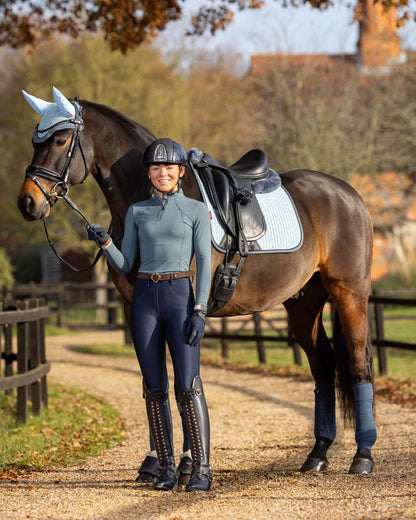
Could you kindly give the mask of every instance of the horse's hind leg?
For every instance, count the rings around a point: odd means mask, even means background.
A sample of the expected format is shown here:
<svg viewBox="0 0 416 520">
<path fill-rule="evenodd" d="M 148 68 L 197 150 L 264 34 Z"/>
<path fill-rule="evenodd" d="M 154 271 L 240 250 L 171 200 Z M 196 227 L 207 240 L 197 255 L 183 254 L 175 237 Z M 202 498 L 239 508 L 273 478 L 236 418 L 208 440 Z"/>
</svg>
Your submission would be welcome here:
<svg viewBox="0 0 416 520">
<path fill-rule="evenodd" d="M 322 285 L 319 273 L 316 273 L 297 296 L 286 301 L 285 306 L 288 312 L 292 329 L 296 339 L 304 350 L 308 358 L 312 374 L 315 380 L 315 420 L 314 424 L 315 446 L 306 459 L 301 468 L 302 472 L 312 471 L 317 472 L 322 471 L 328 466 L 327 451 L 335 438 L 336 434 L 335 403 L 335 363 L 334 352 L 325 332 L 322 321 L 322 310 L 329 295 Z"/>
<path fill-rule="evenodd" d="M 334 344 L 337 356 L 344 354 L 343 362 L 337 362 L 337 367 L 341 389 L 344 395 L 344 410 L 354 411 L 356 427 L 355 435 L 357 450 L 349 473 L 362 474 L 373 472 L 373 464 L 371 450 L 377 438 L 373 412 L 373 369 L 371 345 L 368 327 L 368 303 L 367 298 L 361 296 L 349 289 L 342 283 L 335 282 L 330 285 L 330 292 L 337 309 L 340 318 L 335 321 L 334 334 Z"/>
</svg>

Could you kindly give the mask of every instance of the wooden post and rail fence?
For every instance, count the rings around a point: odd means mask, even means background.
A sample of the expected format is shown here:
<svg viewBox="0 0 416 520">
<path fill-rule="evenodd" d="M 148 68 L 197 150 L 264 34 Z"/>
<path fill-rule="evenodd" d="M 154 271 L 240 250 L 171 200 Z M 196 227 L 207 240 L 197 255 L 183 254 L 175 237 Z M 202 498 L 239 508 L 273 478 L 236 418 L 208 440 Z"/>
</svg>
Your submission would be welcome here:
<svg viewBox="0 0 416 520">
<path fill-rule="evenodd" d="M 103 284 L 65 282 L 46 286 L 31 284 L 16 287 L 12 294 L 16 298 L 27 296 L 32 297 L 28 302 L 18 302 L 18 310 L 0 312 L 0 326 L 2 330 L 1 351 L 2 363 L 5 367 L 0 367 L 0 391 L 18 386 L 18 420 L 24 421 L 27 414 L 27 400 L 31 397 L 33 410 L 36 414 L 42 405 L 47 403 L 46 386 L 46 374 L 49 369 L 45 356 L 44 322 L 46 317 L 55 316 L 57 326 L 66 325 L 65 313 L 72 309 L 83 309 L 88 311 L 100 309 L 106 316 L 105 328 L 123 328 L 125 332 L 125 344 L 131 344 L 131 339 L 123 319 L 120 298 L 111 283 Z M 222 357 L 228 358 L 230 354 L 230 344 L 248 342 L 255 343 L 259 363 L 267 363 L 267 344 L 274 343 L 285 345 L 292 349 L 294 364 L 302 364 L 301 350 L 294 338 L 284 306 L 271 311 L 245 316 L 226 318 L 208 318 L 205 339 L 219 339 Z M 416 337 L 413 343 L 391 340 L 385 336 L 385 306 L 410 307 L 416 308 L 416 299 L 399 297 L 392 294 L 372 292 L 369 303 L 369 319 L 372 331 L 372 341 L 377 354 L 378 372 L 381 376 L 387 374 L 388 369 L 387 364 L 386 347 L 416 351 Z M 108 302 L 97 305 L 95 295 L 98 290 L 106 291 Z M 17 353 L 12 353 L 11 347 L 13 326 L 17 330 Z M 333 311 L 329 303 L 325 313 L 325 325 L 331 325 Z M 49 308 L 40 303 L 39 296 L 47 300 Z M 13 366 L 17 366 L 17 375 L 13 375 Z M 412 316 L 406 319 L 416 319 Z"/>
<path fill-rule="evenodd" d="M 256 313 L 247 318 L 221 318 L 221 331 L 216 327 L 209 326 L 211 318 L 207 320 L 208 325 L 205 337 L 219 339 L 221 344 L 223 358 L 229 358 L 229 341 L 242 342 L 256 342 L 257 354 L 259 363 L 267 363 L 265 342 L 283 343 L 292 348 L 294 363 L 298 365 L 302 364 L 301 350 L 294 337 L 286 314 L 282 305 L 281 307 L 282 315 L 279 317 L 269 315 L 278 309 L 264 313 Z M 372 343 L 376 350 L 379 376 L 388 374 L 386 348 L 402 349 L 416 352 L 416 337 L 413 343 L 392 340 L 385 337 L 385 322 L 384 307 L 388 305 L 416 309 L 416 298 L 399 298 L 395 296 L 393 290 L 391 295 L 382 295 L 373 290 L 369 300 L 369 322 L 372 332 Z M 329 301 L 328 318 L 333 328 L 334 309 Z M 233 321 L 235 326 L 240 320 L 241 326 L 236 328 L 230 334 L 230 325 Z M 253 334 L 241 334 L 249 329 L 250 320 L 252 324 Z M 413 319 L 416 320 L 416 311 Z M 276 326 L 276 321 L 281 323 Z M 395 319 L 403 319 L 399 317 Z"/>
<path fill-rule="evenodd" d="M 103 323 L 110 329 L 118 327 L 117 311 L 120 306 L 120 298 L 112 282 L 103 283 L 69 282 L 65 282 L 53 284 L 37 284 L 33 283 L 16 285 L 11 291 L 11 295 L 14 300 L 30 298 L 44 298 L 48 303 L 51 315 L 55 317 L 57 327 L 69 326 L 71 320 L 67 317 L 70 311 L 95 311 L 99 309 L 103 312 Z M 103 303 L 98 303 L 97 293 L 104 293 Z M 80 322 L 79 326 L 87 326 L 86 322 Z"/>
<path fill-rule="evenodd" d="M 48 400 L 46 376 L 50 369 L 50 364 L 46 361 L 44 321 L 50 314 L 49 309 L 41 299 L 31 299 L 24 301 L 18 302 L 15 308 L 3 311 L 3 303 L 0 303 L 0 390 L 10 393 L 13 389 L 17 389 L 17 422 L 26 423 L 28 415 L 28 403 L 31 402 L 33 415 L 38 415 L 43 407 L 47 405 Z"/>
</svg>

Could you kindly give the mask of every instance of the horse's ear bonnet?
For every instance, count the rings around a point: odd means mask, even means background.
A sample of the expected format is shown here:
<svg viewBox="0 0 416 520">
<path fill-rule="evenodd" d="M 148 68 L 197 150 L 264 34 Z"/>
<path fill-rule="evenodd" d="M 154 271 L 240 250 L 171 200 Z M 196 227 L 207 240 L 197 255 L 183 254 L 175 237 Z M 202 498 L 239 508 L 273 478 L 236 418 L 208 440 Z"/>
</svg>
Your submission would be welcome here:
<svg viewBox="0 0 416 520">
<path fill-rule="evenodd" d="M 176 164 L 185 165 L 187 162 L 187 154 L 182 146 L 168 138 L 160 138 L 152 142 L 147 148 L 144 153 L 143 161 L 145 166 L 153 163 Z"/>
<path fill-rule="evenodd" d="M 22 90 L 24 96 L 30 105 L 42 118 L 33 135 L 33 141 L 36 143 L 44 142 L 46 140 L 58 130 L 71 129 L 75 129 L 75 123 L 82 124 L 81 109 L 80 105 L 75 101 L 71 101 L 64 96 L 59 90 L 53 87 L 53 92 L 55 103 L 51 103 L 31 95 Z"/>
</svg>

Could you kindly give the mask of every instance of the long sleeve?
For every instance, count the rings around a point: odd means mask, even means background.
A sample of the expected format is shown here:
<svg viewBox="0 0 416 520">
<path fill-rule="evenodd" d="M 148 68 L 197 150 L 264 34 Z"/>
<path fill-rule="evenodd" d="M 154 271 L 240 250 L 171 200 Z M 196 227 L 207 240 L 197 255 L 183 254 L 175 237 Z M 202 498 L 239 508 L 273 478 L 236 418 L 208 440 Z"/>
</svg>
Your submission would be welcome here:
<svg viewBox="0 0 416 520">
<path fill-rule="evenodd" d="M 129 273 L 133 267 L 137 257 L 139 240 L 138 237 L 138 231 L 135 224 L 133 212 L 133 206 L 130 206 L 126 214 L 124 234 L 120 250 L 118 249 L 112 241 L 108 247 L 104 252 L 109 262 L 118 273 L 125 275 Z"/>
<path fill-rule="evenodd" d="M 206 206 L 202 204 L 197 204 L 195 208 L 193 234 L 194 249 L 195 253 L 197 269 L 196 292 L 195 303 L 202 305 L 206 310 L 211 282 L 211 243 L 210 220 L 208 211 Z"/>
</svg>

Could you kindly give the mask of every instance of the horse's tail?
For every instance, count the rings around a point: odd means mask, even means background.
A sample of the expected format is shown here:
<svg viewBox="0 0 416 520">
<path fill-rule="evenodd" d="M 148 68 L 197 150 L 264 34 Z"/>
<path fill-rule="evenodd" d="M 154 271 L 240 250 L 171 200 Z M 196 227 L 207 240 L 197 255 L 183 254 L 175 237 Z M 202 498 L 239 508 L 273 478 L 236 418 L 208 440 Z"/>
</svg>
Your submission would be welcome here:
<svg viewBox="0 0 416 520">
<path fill-rule="evenodd" d="M 349 353 L 344 334 L 342 330 L 340 319 L 337 311 L 335 311 L 334 321 L 333 340 L 335 355 L 335 362 L 337 377 L 337 385 L 338 395 L 345 422 L 350 423 L 354 423 L 355 419 L 354 406 L 353 383 L 350 367 Z M 366 381 L 373 383 L 374 379 L 374 370 L 370 330 L 369 329 L 366 344 Z"/>
</svg>

